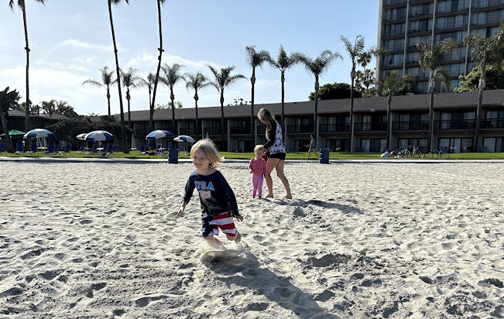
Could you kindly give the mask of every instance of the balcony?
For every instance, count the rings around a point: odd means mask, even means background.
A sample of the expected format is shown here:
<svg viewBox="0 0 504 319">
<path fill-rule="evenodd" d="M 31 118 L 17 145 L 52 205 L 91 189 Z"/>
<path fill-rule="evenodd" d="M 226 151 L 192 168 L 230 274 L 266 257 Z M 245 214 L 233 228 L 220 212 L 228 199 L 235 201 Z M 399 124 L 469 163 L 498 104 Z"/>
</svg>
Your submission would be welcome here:
<svg viewBox="0 0 504 319">
<path fill-rule="evenodd" d="M 504 128 L 504 119 L 486 119 L 481 121 L 481 128 L 484 129 L 503 128 Z"/>
<path fill-rule="evenodd" d="M 194 128 L 179 128 L 180 135 L 189 135 L 191 136 L 196 135 L 196 129 Z"/>
<path fill-rule="evenodd" d="M 309 124 L 311 125 L 288 125 L 287 128 L 287 133 L 313 133 L 313 124 Z"/>
<path fill-rule="evenodd" d="M 434 121 L 434 129 L 437 130 L 471 130 L 475 129 L 476 124 L 476 120 L 472 119 L 473 120 L 458 120 L 460 121 L 448 120 Z"/>
<path fill-rule="evenodd" d="M 250 126 L 238 126 L 236 127 L 230 127 L 230 134 L 250 134 L 251 132 L 251 130 Z"/>
<path fill-rule="evenodd" d="M 386 131 L 386 123 L 355 123 L 355 127 L 354 130 L 357 131 Z"/>
<path fill-rule="evenodd" d="M 428 130 L 429 128 L 429 122 L 425 121 L 417 122 L 401 121 L 397 121 L 399 122 L 393 122 L 392 125 L 392 130 L 395 131 L 409 131 Z"/>
<path fill-rule="evenodd" d="M 222 131 L 220 127 L 210 127 L 208 128 L 203 128 L 203 136 L 204 134 L 215 135 L 221 135 L 222 133 Z"/>
<path fill-rule="evenodd" d="M 350 132 L 350 124 L 342 123 L 344 124 L 323 124 L 319 125 L 319 129 L 320 133 L 324 133 L 343 132 Z"/>
</svg>

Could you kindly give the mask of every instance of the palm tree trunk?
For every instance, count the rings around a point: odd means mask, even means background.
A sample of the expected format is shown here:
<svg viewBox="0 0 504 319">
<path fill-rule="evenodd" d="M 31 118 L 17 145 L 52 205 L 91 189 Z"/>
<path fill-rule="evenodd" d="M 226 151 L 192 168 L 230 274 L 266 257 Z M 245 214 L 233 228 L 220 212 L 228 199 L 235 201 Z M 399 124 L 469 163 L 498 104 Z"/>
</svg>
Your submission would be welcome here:
<svg viewBox="0 0 504 319">
<path fill-rule="evenodd" d="M 392 96 L 390 93 L 387 98 L 387 121 L 386 140 L 386 149 L 390 149 L 391 141 L 391 127 L 392 123 L 391 118 L 391 106 Z"/>
<path fill-rule="evenodd" d="M 158 22 L 159 36 L 160 44 L 158 50 L 159 50 L 158 63 L 155 78 L 153 92 L 152 100 L 150 104 L 149 125 L 149 131 L 153 131 L 153 118 L 155 106 L 155 101 L 157 89 L 157 87 L 159 79 L 159 75 L 161 67 L 162 59 L 163 46 L 162 39 L 162 30 L 161 9 L 161 5 L 160 0 L 157 0 L 158 10 Z"/>
<path fill-rule="evenodd" d="M 478 104 L 476 114 L 475 138 L 475 139 L 473 143 L 473 151 L 476 152 L 478 151 L 478 148 L 480 136 L 481 121 L 482 105 L 483 91 L 485 87 L 486 73 L 486 64 L 481 64 L 482 74 L 480 78 L 479 88 L 478 99 Z"/>
<path fill-rule="evenodd" d="M 433 150 L 434 148 L 434 112 L 433 107 L 434 109 L 434 83 L 433 72 L 432 69 L 430 73 L 429 86 L 429 129 L 428 140 L 429 152 Z"/>
<path fill-rule="evenodd" d="M 122 98 L 122 95 L 120 79 L 120 70 L 118 58 L 118 53 L 116 41 L 113 21 L 112 10 L 112 5 L 111 0 L 108 1 L 109 16 L 112 36 L 113 41 L 114 51 L 116 66 L 117 78 L 117 82 L 119 98 L 120 109 L 121 129 L 121 144 L 123 153 L 129 153 L 129 149 L 127 147 L 127 139 L 125 131 L 124 110 Z"/>
<path fill-rule="evenodd" d="M 128 126 L 131 128 L 132 127 L 131 122 L 131 118 L 130 103 L 130 99 L 129 90 L 127 93 L 128 109 Z"/>
<path fill-rule="evenodd" d="M 26 12 L 26 2 L 22 7 L 23 20 L 25 37 L 26 62 L 26 82 L 25 80 L 26 88 L 26 103 L 25 108 L 26 106 L 25 115 L 25 131 L 28 132 L 29 130 L 30 104 L 30 102 L 29 95 L 30 97 L 29 82 L 29 53 L 30 53 L 28 37 L 27 21 Z"/>
<path fill-rule="evenodd" d="M 197 90 L 195 90 L 195 97 L 194 95 L 195 103 L 195 111 L 196 129 L 196 139 L 199 140 L 199 127 L 198 110 L 198 100 L 199 98 L 197 94 Z"/>
<path fill-rule="evenodd" d="M 224 90 L 222 87 L 220 100 L 221 106 L 221 127 L 222 143 L 222 147 L 223 147 L 222 151 L 227 151 L 227 146 L 225 142 L 225 131 L 224 124 L 225 126 L 224 115 Z"/>
<path fill-rule="evenodd" d="M 313 120 L 314 127 L 313 132 L 314 130 L 315 142 L 315 150 L 317 150 L 319 145 L 318 146 L 319 140 L 319 133 L 317 121 L 318 115 L 318 95 L 319 85 L 318 76 L 316 76 L 315 79 L 315 98 L 314 117 L 314 122 Z"/>
<path fill-rule="evenodd" d="M 354 125 L 355 127 L 354 118 L 354 113 L 353 108 L 354 110 L 354 90 L 355 70 L 355 66 L 352 70 L 351 77 L 351 94 L 350 98 L 351 102 L 350 107 L 350 153 L 354 152 Z"/>
<path fill-rule="evenodd" d="M 111 116 L 111 107 L 110 96 L 111 98 L 110 92 L 110 88 L 107 84 L 107 94 L 108 110 L 108 116 Z"/>
<path fill-rule="evenodd" d="M 287 134 L 286 126 L 284 124 L 284 101 L 285 95 L 284 86 L 285 78 L 284 71 L 281 71 L 281 123 L 280 123 L 284 137 L 284 142 L 286 142 L 286 138 Z"/>
<path fill-rule="evenodd" d="M 251 142 L 251 146 L 252 150 L 253 150 L 255 146 L 254 129 L 254 113 L 255 93 L 255 84 L 256 80 L 255 75 L 255 67 L 252 68 L 251 85 L 251 113 L 250 122 Z"/>
<path fill-rule="evenodd" d="M 170 90 L 171 94 L 170 95 L 171 102 L 172 114 L 172 128 L 174 132 L 172 132 L 176 135 L 178 135 L 178 132 L 176 128 L 175 113 L 174 99 L 175 99 L 173 92 L 173 88 L 171 85 Z"/>
</svg>

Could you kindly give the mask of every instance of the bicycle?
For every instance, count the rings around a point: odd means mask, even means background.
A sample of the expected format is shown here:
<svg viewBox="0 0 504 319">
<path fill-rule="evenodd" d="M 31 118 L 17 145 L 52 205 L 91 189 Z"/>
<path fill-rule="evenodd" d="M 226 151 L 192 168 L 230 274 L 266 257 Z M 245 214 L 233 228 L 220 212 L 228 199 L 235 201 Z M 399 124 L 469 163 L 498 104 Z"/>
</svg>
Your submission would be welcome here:
<svg viewBox="0 0 504 319">
<path fill-rule="evenodd" d="M 432 149 L 430 153 L 429 153 L 431 156 L 432 159 L 434 155 L 438 155 L 436 156 L 441 157 L 445 156 L 450 157 L 450 153 L 447 153 L 442 150 Z"/>
</svg>

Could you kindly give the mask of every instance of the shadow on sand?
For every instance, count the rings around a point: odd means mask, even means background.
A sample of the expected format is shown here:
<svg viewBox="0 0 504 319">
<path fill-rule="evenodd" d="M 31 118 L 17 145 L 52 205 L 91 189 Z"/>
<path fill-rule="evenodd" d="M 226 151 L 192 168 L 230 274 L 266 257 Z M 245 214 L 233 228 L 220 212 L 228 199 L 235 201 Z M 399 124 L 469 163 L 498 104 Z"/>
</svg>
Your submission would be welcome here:
<svg viewBox="0 0 504 319">
<path fill-rule="evenodd" d="M 223 275 L 217 279 L 224 281 L 227 286 L 236 285 L 258 292 L 265 297 L 283 308 L 291 311 L 296 314 L 299 318 L 306 319 L 340 319 L 340 317 L 319 306 L 313 297 L 292 284 L 289 278 L 279 276 L 266 268 L 262 268 L 256 257 L 249 251 L 245 251 L 238 255 L 230 255 L 224 252 L 211 252 L 214 254 L 207 254 L 201 258 L 204 265 L 214 272 Z M 268 303 L 251 303 L 246 306 L 245 311 L 265 311 L 268 307 Z"/>
<path fill-rule="evenodd" d="M 324 208 L 332 209 L 336 209 L 346 214 L 363 214 L 363 212 L 359 209 L 354 206 L 339 203 L 335 203 L 333 199 L 324 201 L 322 200 L 307 200 L 295 199 L 291 200 L 277 199 L 276 202 L 281 205 L 286 205 L 298 207 L 306 207 L 309 205 L 313 205 L 318 206 Z"/>
</svg>

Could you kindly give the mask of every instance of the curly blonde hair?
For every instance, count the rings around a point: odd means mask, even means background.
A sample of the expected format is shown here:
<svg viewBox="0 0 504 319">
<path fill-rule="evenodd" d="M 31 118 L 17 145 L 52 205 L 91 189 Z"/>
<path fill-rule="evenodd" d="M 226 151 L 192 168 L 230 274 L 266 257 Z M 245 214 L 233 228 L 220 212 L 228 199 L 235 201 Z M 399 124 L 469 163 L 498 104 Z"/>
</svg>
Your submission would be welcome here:
<svg viewBox="0 0 504 319">
<path fill-rule="evenodd" d="M 216 147 L 212 141 L 208 139 L 203 139 L 198 141 L 192 146 L 190 154 L 192 159 L 193 155 L 194 157 L 194 153 L 197 149 L 198 150 L 202 151 L 207 159 L 208 159 L 210 163 L 210 167 L 215 168 L 217 168 L 219 164 L 220 163 L 224 162 L 224 158 L 220 157 L 218 153 L 218 151 Z"/>
</svg>

